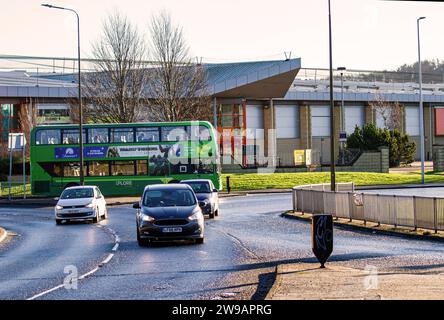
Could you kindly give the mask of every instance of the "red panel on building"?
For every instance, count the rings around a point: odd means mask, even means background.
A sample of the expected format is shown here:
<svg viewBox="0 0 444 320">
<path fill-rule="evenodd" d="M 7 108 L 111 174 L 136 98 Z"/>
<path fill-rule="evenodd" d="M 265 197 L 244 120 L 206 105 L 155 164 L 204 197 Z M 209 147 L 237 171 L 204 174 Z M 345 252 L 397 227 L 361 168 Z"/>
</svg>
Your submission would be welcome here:
<svg viewBox="0 0 444 320">
<path fill-rule="evenodd" d="M 435 135 L 440 136 L 444 136 L 444 108 L 435 108 Z"/>
</svg>

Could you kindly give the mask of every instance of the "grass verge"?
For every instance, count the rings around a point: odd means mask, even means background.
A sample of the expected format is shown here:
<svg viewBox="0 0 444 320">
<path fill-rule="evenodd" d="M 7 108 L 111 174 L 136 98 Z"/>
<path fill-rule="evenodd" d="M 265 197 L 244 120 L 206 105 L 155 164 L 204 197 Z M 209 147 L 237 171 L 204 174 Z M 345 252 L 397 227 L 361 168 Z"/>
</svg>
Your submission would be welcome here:
<svg viewBox="0 0 444 320">
<path fill-rule="evenodd" d="M 260 174 L 222 174 L 224 188 L 226 188 L 226 177 L 230 177 L 230 185 L 232 190 L 239 190 L 280 189 L 287 189 L 300 185 L 326 183 L 330 182 L 330 172 L 304 172 L 302 173 L 282 173 Z M 353 182 L 357 185 L 381 185 L 404 184 L 417 184 L 421 183 L 421 176 L 419 172 L 401 173 L 379 173 L 357 172 L 339 172 L 335 174 L 337 182 Z M 425 179 L 426 183 L 444 183 L 444 173 L 427 172 Z"/>
</svg>

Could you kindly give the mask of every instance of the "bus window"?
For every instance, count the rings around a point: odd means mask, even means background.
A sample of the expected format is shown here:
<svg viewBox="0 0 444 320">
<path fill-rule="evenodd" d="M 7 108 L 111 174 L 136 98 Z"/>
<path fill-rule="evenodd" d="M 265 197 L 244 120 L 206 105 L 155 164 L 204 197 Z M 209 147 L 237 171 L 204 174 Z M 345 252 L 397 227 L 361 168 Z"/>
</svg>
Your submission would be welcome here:
<svg viewBox="0 0 444 320">
<path fill-rule="evenodd" d="M 136 163 L 136 171 L 137 175 L 142 176 L 144 176 L 148 175 L 148 161 L 146 160 L 137 160 Z"/>
<path fill-rule="evenodd" d="M 88 175 L 91 176 L 108 176 L 109 174 L 109 165 L 108 161 L 90 161 L 88 167 Z"/>
<path fill-rule="evenodd" d="M 44 145 L 49 144 L 60 144 L 60 134 L 61 134 L 60 130 L 56 129 L 53 129 L 49 130 L 38 130 L 36 133 L 36 144 L 40 144 Z"/>
<path fill-rule="evenodd" d="M 132 128 L 111 128 L 111 133 L 112 141 L 110 142 L 119 143 L 130 143 L 134 142 L 134 133 Z"/>
<path fill-rule="evenodd" d="M 189 136 L 187 132 L 183 126 L 169 126 L 167 127 L 161 127 L 162 135 L 162 141 L 185 141 L 189 140 Z"/>
<path fill-rule="evenodd" d="M 40 166 L 52 177 L 61 177 L 62 175 L 62 164 L 60 163 L 39 163 Z"/>
<path fill-rule="evenodd" d="M 80 140 L 79 139 L 79 130 L 75 129 L 63 129 L 62 132 L 62 143 L 65 144 L 78 144 Z M 84 129 L 83 132 L 83 138 L 82 136 L 83 142 L 85 142 L 85 137 L 86 133 Z"/>
<path fill-rule="evenodd" d="M 79 177 L 80 175 L 80 163 L 78 162 L 71 162 L 69 163 L 64 163 L 63 166 L 63 176 L 66 177 Z M 84 174 L 86 174 L 86 166 L 84 166 Z"/>
<path fill-rule="evenodd" d="M 136 128 L 136 136 L 137 142 L 158 142 L 159 140 L 159 128 L 155 127 L 149 127 L 145 128 Z"/>
<path fill-rule="evenodd" d="M 111 174 L 114 176 L 133 176 L 135 173 L 134 161 L 112 161 L 111 166 Z"/>
<path fill-rule="evenodd" d="M 206 127 L 201 125 L 190 125 L 192 126 L 187 126 L 187 131 L 189 136 L 192 141 L 211 141 L 211 137 L 210 133 L 209 128 Z"/>
<path fill-rule="evenodd" d="M 212 140 L 210 132 L 210 129 L 204 126 L 199 126 L 199 140 L 202 141 L 210 141 Z"/>
<path fill-rule="evenodd" d="M 92 128 L 88 130 L 88 143 L 108 143 L 109 141 L 108 128 Z"/>
</svg>

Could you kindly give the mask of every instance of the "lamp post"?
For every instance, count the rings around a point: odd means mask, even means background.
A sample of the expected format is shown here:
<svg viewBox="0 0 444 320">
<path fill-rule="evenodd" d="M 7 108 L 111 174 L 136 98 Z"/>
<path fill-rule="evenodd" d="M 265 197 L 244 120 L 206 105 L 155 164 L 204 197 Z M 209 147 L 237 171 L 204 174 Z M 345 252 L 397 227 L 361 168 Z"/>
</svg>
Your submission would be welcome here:
<svg viewBox="0 0 444 320">
<path fill-rule="evenodd" d="M 331 164 L 330 168 L 331 174 L 331 191 L 336 191 L 335 167 L 335 139 L 334 112 L 333 86 L 333 78 L 332 45 L 332 41 L 331 18 L 331 9 L 330 0 L 328 0 L 328 5 L 329 27 L 329 60 L 330 68 L 329 66 L 330 75 L 329 73 L 330 81 L 330 129 L 330 160 Z"/>
<path fill-rule="evenodd" d="M 78 52 L 78 89 L 79 111 L 79 141 L 80 149 L 79 153 L 80 161 L 80 174 L 79 172 L 80 180 L 80 185 L 84 185 L 84 166 L 83 143 L 83 117 L 81 89 L 81 71 L 80 40 L 80 26 L 79 15 L 75 10 L 68 8 L 46 4 L 42 4 L 43 7 L 54 9 L 64 10 L 73 12 L 76 16 L 77 20 Z"/>
<path fill-rule="evenodd" d="M 342 140 L 345 135 L 345 120 L 344 99 L 344 93 L 343 78 L 343 74 L 346 69 L 345 67 L 338 67 L 336 71 L 340 71 L 341 81 L 341 100 L 340 121 L 340 132 L 341 138 L 340 142 L 341 152 L 341 162 L 344 166 L 345 162 L 345 158 L 343 153 L 344 147 L 344 141 Z"/>
<path fill-rule="evenodd" d="M 424 159 L 425 155 L 424 144 L 425 144 L 424 139 L 424 128 L 423 111 L 423 107 L 422 84 L 422 70 L 421 66 L 420 43 L 420 31 L 419 27 L 420 20 L 425 19 L 425 17 L 419 17 L 417 20 L 417 28 L 418 50 L 418 62 L 419 84 L 419 112 L 420 142 L 420 146 L 421 168 L 421 180 L 423 185 L 425 183 L 424 170 Z"/>
</svg>

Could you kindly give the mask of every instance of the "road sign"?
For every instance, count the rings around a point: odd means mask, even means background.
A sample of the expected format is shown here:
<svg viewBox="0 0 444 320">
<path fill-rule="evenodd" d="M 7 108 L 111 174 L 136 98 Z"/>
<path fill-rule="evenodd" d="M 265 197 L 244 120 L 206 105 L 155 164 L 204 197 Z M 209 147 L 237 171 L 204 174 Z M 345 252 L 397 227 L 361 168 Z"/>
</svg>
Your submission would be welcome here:
<svg viewBox="0 0 444 320">
<path fill-rule="evenodd" d="M 342 142 L 346 142 L 347 140 L 347 133 L 345 131 L 341 131 L 339 135 L 339 141 Z"/>
<path fill-rule="evenodd" d="M 321 268 L 325 267 L 324 265 L 333 251 L 333 219 L 332 215 L 320 214 L 315 214 L 312 218 L 312 248 L 313 252 L 318 260 L 321 264 Z"/>
<path fill-rule="evenodd" d="M 25 147 L 26 143 L 26 139 L 25 138 L 24 133 L 9 133 L 8 142 L 8 151 L 17 151 L 21 150 Z"/>
</svg>

